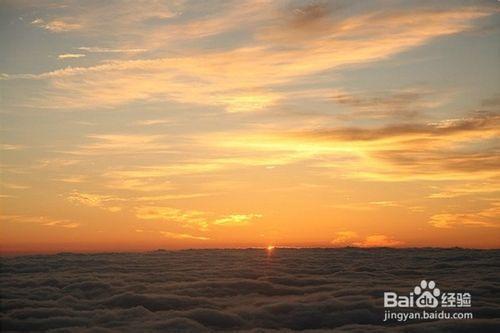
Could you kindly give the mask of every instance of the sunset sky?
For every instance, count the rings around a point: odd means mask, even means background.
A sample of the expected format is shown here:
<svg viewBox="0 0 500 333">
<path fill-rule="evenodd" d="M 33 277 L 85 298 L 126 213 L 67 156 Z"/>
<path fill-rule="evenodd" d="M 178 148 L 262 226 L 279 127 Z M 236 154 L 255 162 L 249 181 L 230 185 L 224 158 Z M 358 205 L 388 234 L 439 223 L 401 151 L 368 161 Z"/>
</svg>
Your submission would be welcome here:
<svg viewBox="0 0 500 333">
<path fill-rule="evenodd" d="M 2 252 L 103 251 L 229 247 L 304 246 L 381 246 L 500 247 L 500 1 L 18 1 L 0 0 L 0 239 Z"/>
</svg>

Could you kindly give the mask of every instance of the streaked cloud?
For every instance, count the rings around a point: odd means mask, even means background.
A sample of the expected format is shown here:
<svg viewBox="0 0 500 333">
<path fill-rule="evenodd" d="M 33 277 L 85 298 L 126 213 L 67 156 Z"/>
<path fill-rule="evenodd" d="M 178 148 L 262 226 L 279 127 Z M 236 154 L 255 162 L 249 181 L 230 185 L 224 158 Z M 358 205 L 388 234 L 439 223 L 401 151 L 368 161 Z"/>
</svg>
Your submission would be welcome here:
<svg viewBox="0 0 500 333">
<path fill-rule="evenodd" d="M 486 194 L 494 194 L 500 191 L 500 185 L 496 182 L 478 182 L 476 183 L 470 183 L 446 186 L 438 191 L 429 195 L 429 198 L 440 199 L 446 199 L 459 197 L 464 196 Z"/>
<path fill-rule="evenodd" d="M 67 219 L 55 219 L 45 216 L 16 215 L 1 215 L 0 220 L 2 221 L 14 223 L 19 223 L 36 224 L 44 226 L 55 227 L 59 227 L 72 229 L 80 226 L 80 224 Z"/>
<path fill-rule="evenodd" d="M 85 5 L 85 10 L 79 10 L 82 8 L 76 5 L 56 5 L 45 2 L 46 7 L 44 11 L 37 10 L 45 15 L 35 19 L 31 24 L 55 33 L 66 32 L 84 32 L 104 36 L 127 34 L 127 28 L 137 28 L 149 20 L 156 19 L 167 19 L 176 15 L 169 7 L 169 4 L 162 3 L 161 1 L 138 1 L 131 3 L 90 3 Z M 32 4 L 28 7 L 37 7 Z M 45 5 L 41 3 L 38 5 Z"/>
<path fill-rule="evenodd" d="M 84 54 L 67 53 L 63 54 L 58 55 L 58 58 L 61 59 L 69 59 L 80 58 L 85 57 L 85 54 Z"/>
<path fill-rule="evenodd" d="M 177 223 L 189 227 L 193 227 L 202 230 L 208 229 L 207 214 L 208 213 L 194 210 L 183 210 L 171 207 L 155 206 L 140 206 L 135 209 L 136 217 L 140 219 L 164 221 Z"/>
<path fill-rule="evenodd" d="M 147 51 L 147 49 L 130 48 L 128 49 L 116 49 L 103 47 L 99 47 L 95 46 L 91 47 L 85 46 L 87 47 L 78 47 L 77 49 L 81 51 L 84 51 L 90 53 L 139 53 Z"/>
<path fill-rule="evenodd" d="M 219 226 L 245 226 L 250 224 L 254 220 L 262 217 L 262 214 L 233 214 L 216 217 L 214 213 L 194 210 L 184 210 L 176 208 L 160 206 L 140 206 L 135 209 L 136 216 L 140 219 L 165 221 L 168 222 L 174 222 L 186 227 L 195 228 L 201 231 L 207 231 L 210 225 Z"/>
<path fill-rule="evenodd" d="M 156 125 L 171 124 L 172 122 L 171 120 L 165 119 L 148 119 L 150 120 L 146 120 L 138 121 L 137 123 L 138 125 L 149 126 Z"/>
<path fill-rule="evenodd" d="M 122 210 L 122 207 L 118 205 L 123 203 L 124 199 L 123 199 L 108 195 L 103 195 L 87 193 L 82 193 L 77 191 L 73 191 L 68 195 L 66 199 L 70 202 L 92 207 L 98 207 L 112 212 L 116 212 Z"/>
<path fill-rule="evenodd" d="M 470 27 L 473 20 L 491 14 L 487 10 L 476 7 L 467 7 L 446 11 L 416 9 L 409 11 L 395 11 L 391 13 L 372 13 L 349 17 L 338 23 L 329 25 L 332 31 L 315 30 L 316 35 L 308 35 L 296 49 L 281 49 L 268 45 L 279 43 L 281 37 L 274 31 L 284 31 L 279 24 L 270 30 L 256 32 L 256 43 L 226 51 L 206 52 L 202 55 L 192 54 L 180 56 L 138 60 L 118 60 L 94 66 L 69 68 L 33 75 L 8 75 L 7 79 L 30 79 L 47 80 L 50 88 L 41 95 L 32 96 L 33 102 L 40 106 L 55 108 L 78 108 L 98 106 L 115 107 L 124 103 L 152 98 L 192 104 L 199 104 L 223 107 L 229 112 L 249 112 L 267 109 L 286 96 L 283 92 L 278 93 L 275 87 L 318 72 L 343 66 L 360 64 L 383 59 L 412 47 L 419 46 L 431 39 L 436 37 L 460 32 Z M 246 5 L 237 9 L 239 20 Z M 224 17 L 225 24 L 231 23 L 231 18 Z M 122 93 L 114 94 L 119 89 Z"/>
<path fill-rule="evenodd" d="M 344 119 L 369 118 L 377 119 L 390 117 L 391 118 L 415 118 L 421 115 L 425 111 L 434 109 L 442 105 L 450 99 L 449 93 L 440 93 L 422 88 L 412 88 L 410 89 L 404 89 L 393 91 L 387 91 L 375 93 L 371 92 L 357 92 L 355 93 L 338 90 L 330 94 L 329 98 L 337 104 L 347 107 L 350 110 L 339 116 Z"/>
<path fill-rule="evenodd" d="M 12 190 L 26 190 L 30 188 L 31 188 L 31 186 L 22 184 L 8 182 L 0 181 L 0 187 Z"/>
<path fill-rule="evenodd" d="M 206 241 L 204 240 L 209 240 L 210 238 L 202 236 L 197 236 L 189 234 L 183 233 L 177 233 L 165 231 L 160 231 L 160 233 L 164 236 L 168 238 L 178 239 L 185 240 L 201 240 Z"/>
<path fill-rule="evenodd" d="M 80 236 L 82 241 L 110 245 L 126 239 L 128 244 L 180 246 L 191 239 L 211 238 L 206 246 L 265 246 L 272 244 L 311 246 L 495 246 L 499 243 L 492 233 L 500 175 L 497 52 L 493 44 L 500 30 L 491 28 L 500 18 L 497 4 L 486 2 L 391 2 L 391 7 L 377 3 L 274 1 L 211 1 L 202 4 L 190 1 L 57 2 L 44 0 L 2 2 L 7 22 L 0 37 L 5 57 L 0 73 L 2 99 L 0 115 L 2 208 L 33 223 L 24 225 L 9 224 L 3 239 L 37 243 L 39 238 L 72 245 L 71 231 L 36 227 L 42 224 L 71 226 L 75 221 L 44 218 L 47 210 L 89 220 Z"/>
<path fill-rule="evenodd" d="M 0 150 L 9 151 L 14 150 L 18 150 L 26 148 L 24 145 L 17 144 L 13 144 L 1 143 L 0 146 Z"/>
<path fill-rule="evenodd" d="M 442 213 L 431 216 L 429 223 L 433 227 L 446 229 L 450 228 L 467 227 L 475 227 L 498 228 L 500 227 L 499 220 L 500 222 L 500 203 L 494 202 L 488 207 L 478 211 L 461 213 L 456 212 L 448 213 Z"/>
<path fill-rule="evenodd" d="M 260 152 L 273 152 L 273 157 L 281 156 L 289 163 L 305 160 L 319 160 L 314 165 L 326 169 L 342 170 L 343 177 L 389 181 L 397 181 L 407 179 L 486 179 L 498 176 L 498 167 L 500 163 L 495 145 L 487 142 L 494 142 L 498 136 L 498 116 L 491 114 L 480 114 L 468 118 L 443 121 L 438 123 L 393 125 L 376 128 L 348 128 L 320 129 L 293 133 L 277 134 L 268 133 L 233 136 L 231 140 L 214 137 L 214 144 L 229 148 Z M 470 147 L 469 151 L 464 147 Z"/>
<path fill-rule="evenodd" d="M 96 155 L 123 154 L 127 155 L 134 154 L 141 154 L 149 152 L 159 153 L 163 151 L 168 151 L 170 146 L 162 142 L 163 135 L 132 135 L 110 134 L 93 134 L 88 136 L 92 143 L 80 145 L 77 149 L 67 152 L 76 155 Z"/>
<path fill-rule="evenodd" d="M 228 226 L 240 226 L 249 224 L 252 220 L 258 218 L 262 217 L 262 215 L 258 214 L 233 214 L 231 215 L 225 216 L 217 219 L 213 222 L 215 225 Z"/>
<path fill-rule="evenodd" d="M 31 24 L 52 32 L 58 33 L 71 31 L 81 29 L 82 25 L 78 23 L 74 22 L 70 22 L 58 19 L 50 20 L 51 21 L 46 21 L 40 18 L 37 18 L 31 22 Z"/>
</svg>

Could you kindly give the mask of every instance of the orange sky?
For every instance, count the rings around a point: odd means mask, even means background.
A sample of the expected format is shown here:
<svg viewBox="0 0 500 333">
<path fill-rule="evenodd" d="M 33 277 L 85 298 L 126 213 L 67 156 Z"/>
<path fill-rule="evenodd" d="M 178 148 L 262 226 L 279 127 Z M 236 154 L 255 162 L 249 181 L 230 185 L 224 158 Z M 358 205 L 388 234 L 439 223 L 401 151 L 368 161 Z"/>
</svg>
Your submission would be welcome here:
<svg viewBox="0 0 500 333">
<path fill-rule="evenodd" d="M 272 1 L 226 2 L 161 1 L 101 3 L 5 1 L 1 3 L 0 98 L 0 237 L 2 253 L 72 251 L 117 251 L 192 248 L 276 246 L 420 246 L 497 248 L 500 244 L 500 166 L 499 141 L 500 71 L 498 49 L 500 18 L 498 1 L 417 2 L 273 2 Z"/>
</svg>

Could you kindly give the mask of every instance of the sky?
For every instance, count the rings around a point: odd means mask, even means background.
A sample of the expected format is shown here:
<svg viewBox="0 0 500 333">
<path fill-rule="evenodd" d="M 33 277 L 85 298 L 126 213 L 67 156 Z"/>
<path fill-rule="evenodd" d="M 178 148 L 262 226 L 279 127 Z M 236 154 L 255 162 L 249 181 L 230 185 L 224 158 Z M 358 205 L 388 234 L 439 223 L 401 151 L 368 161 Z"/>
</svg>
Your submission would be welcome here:
<svg viewBox="0 0 500 333">
<path fill-rule="evenodd" d="M 73 251 L 125 251 L 159 249 L 281 246 L 308 247 L 377 246 L 402 247 L 451 247 L 498 248 L 500 244 L 500 113 L 500 4 L 496 1 L 128 1 L 1 1 L 0 6 L 0 248 L 2 253 Z"/>
</svg>

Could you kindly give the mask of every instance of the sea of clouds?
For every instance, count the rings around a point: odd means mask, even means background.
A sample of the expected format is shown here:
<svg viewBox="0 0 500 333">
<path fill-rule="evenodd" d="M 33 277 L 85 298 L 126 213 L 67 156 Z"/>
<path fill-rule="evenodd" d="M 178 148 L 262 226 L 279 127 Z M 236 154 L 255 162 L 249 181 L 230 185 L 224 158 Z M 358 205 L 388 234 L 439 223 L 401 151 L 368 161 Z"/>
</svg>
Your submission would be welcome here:
<svg viewBox="0 0 500 333">
<path fill-rule="evenodd" d="M 1 299 L 1 331 L 98 332 L 191 332 L 236 331 L 263 332 L 273 331 L 340 332 L 500 332 L 500 250 L 432 249 L 276 249 L 270 254 L 264 249 L 160 251 L 145 253 L 72 254 L 7 257 L 1 259 L 0 285 Z M 407 295 L 422 279 L 435 280 L 441 290 L 471 292 L 473 320 L 413 321 L 402 323 L 396 321 L 384 322 L 383 291 L 397 291 Z"/>
</svg>

